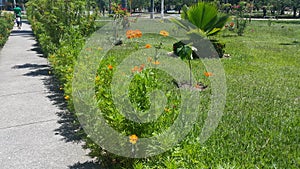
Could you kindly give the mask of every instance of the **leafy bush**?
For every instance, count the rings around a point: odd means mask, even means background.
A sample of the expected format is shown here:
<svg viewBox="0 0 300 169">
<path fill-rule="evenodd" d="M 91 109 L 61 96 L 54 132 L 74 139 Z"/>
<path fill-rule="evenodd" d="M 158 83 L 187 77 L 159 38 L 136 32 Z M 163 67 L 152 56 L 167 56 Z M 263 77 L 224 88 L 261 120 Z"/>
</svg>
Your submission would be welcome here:
<svg viewBox="0 0 300 169">
<path fill-rule="evenodd" d="M 65 91 L 66 99 L 70 100 L 71 92 L 72 91 L 71 86 L 74 61 L 79 53 L 85 41 L 85 38 L 95 31 L 96 27 L 95 20 L 97 16 L 97 8 L 93 8 L 95 4 L 82 0 L 71 0 L 67 1 L 61 0 L 54 1 L 50 0 L 32 0 L 27 3 L 27 14 L 35 35 L 45 56 L 48 56 L 56 75 L 60 80 Z M 72 106 L 72 103 L 68 104 Z"/>
<path fill-rule="evenodd" d="M 239 5 L 233 6 L 233 12 L 232 12 L 235 16 L 234 20 L 236 25 L 236 31 L 237 35 L 242 36 L 244 33 L 245 29 L 247 25 L 247 19 L 245 17 L 245 13 L 246 13 L 248 9 L 247 8 L 247 2 L 243 1 L 241 1 L 240 0 Z"/>
<path fill-rule="evenodd" d="M 14 21 L 14 17 L 13 15 L 8 13 L 4 13 L 4 14 L 2 17 L 0 14 L 0 28 L 1 32 L 0 33 L 0 47 L 2 47 L 6 42 L 11 30 L 12 29 L 14 24 L 13 19 Z"/>
<path fill-rule="evenodd" d="M 123 41 L 123 45 L 114 46 L 101 60 L 99 67 L 95 76 L 95 92 L 98 106 L 102 112 L 93 112 L 93 109 L 81 109 L 84 111 L 77 113 L 80 118 L 88 119 L 88 123 L 92 124 L 91 131 L 99 131 L 98 129 L 103 127 L 103 123 L 99 122 L 99 116 L 103 116 L 107 124 L 122 135 L 134 135 L 140 138 L 147 138 L 156 136 L 162 133 L 170 127 L 178 117 L 181 110 L 181 97 L 179 90 L 178 83 L 167 73 L 155 68 L 161 64 L 171 64 L 164 61 L 162 57 L 157 54 L 162 49 L 172 51 L 172 45 L 176 40 L 170 37 L 167 37 L 168 33 L 161 30 L 160 35 L 143 33 L 141 31 L 133 31 L 129 30 L 126 35 L 128 39 Z M 108 152 L 105 148 L 101 147 L 88 137 L 85 147 L 91 150 L 89 155 L 96 158 L 104 167 L 113 168 L 132 168 L 137 167 L 142 160 L 118 156 L 112 153 Z M 83 56 L 101 55 L 102 49 L 92 44 L 84 50 Z M 193 66 L 193 73 L 199 75 L 195 78 L 204 80 L 203 82 L 208 83 L 207 77 L 204 77 L 201 72 L 200 76 L 198 71 L 204 72 L 204 65 L 197 63 L 191 63 Z M 127 57 L 135 55 L 134 60 L 140 60 L 142 63 L 127 67 Z M 118 145 L 130 144 L 129 139 L 123 142 L 114 140 L 114 138 L 108 139 L 107 136 L 104 141 L 108 140 L 112 143 Z M 130 81 L 128 85 L 128 95 L 120 92 L 123 87 L 126 88 L 124 80 Z M 203 102 L 206 103 L 210 100 L 208 97 L 210 89 L 203 93 Z M 168 154 L 170 155 L 171 151 L 153 158 L 148 157 L 144 160 L 150 160 L 154 162 L 156 158 L 163 157 Z M 113 80 L 113 76 L 122 85 L 118 85 L 117 91 L 111 88 L 116 85 Z M 124 97 L 128 97 L 128 101 L 123 104 L 115 104 L 117 99 L 123 101 Z M 76 72 L 84 72 L 88 68 L 81 66 L 77 67 Z M 84 93 L 80 94 L 75 98 L 82 100 L 87 97 Z M 121 111 L 129 109 L 131 104 L 139 112 L 133 111 Z M 192 140 L 194 136 L 190 136 L 189 141 L 178 144 L 178 147 L 182 146 Z M 172 138 L 164 138 L 165 144 L 169 144 Z M 83 59 L 86 64 L 90 67 L 89 59 Z M 165 106 L 161 101 L 161 96 L 165 97 Z M 150 146 L 146 148 L 150 154 L 153 150 Z M 99 32 L 97 39 L 104 38 Z M 145 123 L 137 122 L 142 119 L 148 121 Z M 176 71 L 181 72 L 181 68 L 177 66 Z M 164 94 L 154 92 L 160 89 Z M 206 110 L 206 106 L 200 106 L 202 110 Z M 155 110 L 151 109 L 153 105 L 157 106 Z M 123 65 L 126 69 L 118 70 Z M 91 102 L 83 102 L 90 106 Z M 83 85 L 79 82 L 77 87 Z M 162 149 L 166 145 L 160 145 Z M 128 116 L 135 119 L 132 121 Z M 185 114 L 190 114 L 187 110 Z M 136 145 L 140 146 L 139 141 Z M 77 79 L 75 81 L 83 81 Z M 136 33 L 141 32 L 141 34 Z"/>
</svg>

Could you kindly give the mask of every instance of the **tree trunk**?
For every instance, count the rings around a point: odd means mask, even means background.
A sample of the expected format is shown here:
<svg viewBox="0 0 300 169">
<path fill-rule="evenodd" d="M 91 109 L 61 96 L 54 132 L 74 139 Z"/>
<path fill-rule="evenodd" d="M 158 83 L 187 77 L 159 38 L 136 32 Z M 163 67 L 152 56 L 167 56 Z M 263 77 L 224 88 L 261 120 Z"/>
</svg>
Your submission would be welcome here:
<svg viewBox="0 0 300 169">
<path fill-rule="evenodd" d="M 280 13 L 280 15 L 284 15 L 284 7 L 282 7 Z"/>
<path fill-rule="evenodd" d="M 109 0 L 109 8 L 108 11 L 110 15 L 112 13 L 111 6 L 111 0 Z"/>
<path fill-rule="evenodd" d="M 154 19 L 154 0 L 150 0 L 150 18 L 153 19 Z"/>
<path fill-rule="evenodd" d="M 161 19 L 163 19 L 164 15 L 164 0 L 161 0 Z"/>
<path fill-rule="evenodd" d="M 293 10 L 293 17 L 296 18 L 297 9 L 294 5 Z"/>
</svg>

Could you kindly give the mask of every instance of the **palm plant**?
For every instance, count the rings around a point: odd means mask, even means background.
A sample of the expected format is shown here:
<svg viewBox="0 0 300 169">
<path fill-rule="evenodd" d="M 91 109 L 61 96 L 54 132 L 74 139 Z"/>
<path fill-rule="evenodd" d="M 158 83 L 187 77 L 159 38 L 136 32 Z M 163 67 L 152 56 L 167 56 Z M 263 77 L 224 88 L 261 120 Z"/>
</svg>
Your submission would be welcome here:
<svg viewBox="0 0 300 169">
<path fill-rule="evenodd" d="M 173 19 L 170 20 L 172 21 L 187 31 L 188 35 L 195 38 L 195 37 L 199 36 L 202 38 L 207 38 L 211 41 L 214 46 L 220 57 L 222 57 L 224 53 L 224 49 L 223 49 L 225 45 L 221 43 L 217 40 L 211 38 L 212 36 L 217 34 L 221 31 L 222 31 L 225 25 L 229 20 L 230 19 L 229 15 L 222 13 L 218 12 L 218 10 L 216 6 L 210 3 L 202 2 L 200 2 L 188 8 L 186 5 L 182 8 L 181 20 Z M 176 51 L 173 52 L 176 53 Z"/>
<path fill-rule="evenodd" d="M 224 27 L 226 23 L 229 19 L 229 15 L 218 12 L 218 10 L 216 6 L 210 3 L 200 2 L 199 3 L 194 5 L 189 8 L 186 6 L 183 7 L 183 12 L 181 15 L 182 20 L 176 20 L 174 19 L 172 20 L 181 26 L 185 29 L 192 32 L 197 32 L 207 37 L 215 35 L 221 31 Z M 190 25 L 185 22 L 185 20 L 193 24 L 196 28 L 190 27 Z"/>
</svg>

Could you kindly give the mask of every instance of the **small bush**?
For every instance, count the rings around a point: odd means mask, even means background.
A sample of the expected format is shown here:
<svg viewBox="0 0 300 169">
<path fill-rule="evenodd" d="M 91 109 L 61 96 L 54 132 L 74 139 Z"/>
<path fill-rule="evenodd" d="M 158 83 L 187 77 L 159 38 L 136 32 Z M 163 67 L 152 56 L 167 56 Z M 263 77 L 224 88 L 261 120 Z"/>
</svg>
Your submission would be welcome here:
<svg viewBox="0 0 300 169">
<path fill-rule="evenodd" d="M 11 30 L 13 27 L 14 23 L 13 21 L 14 19 L 12 14 L 4 13 L 4 15 L 2 16 L 0 16 L 0 31 L 1 29 L 0 36 L 0 47 L 3 47 L 7 40 Z"/>
</svg>

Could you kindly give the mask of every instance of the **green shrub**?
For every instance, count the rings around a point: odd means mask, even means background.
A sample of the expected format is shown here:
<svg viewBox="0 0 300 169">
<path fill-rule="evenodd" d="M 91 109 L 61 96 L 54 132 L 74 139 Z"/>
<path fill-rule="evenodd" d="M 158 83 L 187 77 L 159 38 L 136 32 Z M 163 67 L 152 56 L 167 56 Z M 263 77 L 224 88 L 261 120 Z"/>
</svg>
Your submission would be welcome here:
<svg viewBox="0 0 300 169">
<path fill-rule="evenodd" d="M 95 20 L 98 15 L 97 12 L 97 8 L 92 8 L 95 4 L 82 0 L 69 0 L 67 3 L 63 0 L 51 1 L 53 0 L 32 0 L 27 3 L 27 14 L 33 30 L 36 37 L 43 52 L 49 59 L 56 75 L 59 79 L 64 89 L 67 100 L 71 101 L 70 97 L 72 91 L 71 86 L 74 62 L 80 51 L 87 37 L 96 30 Z M 85 11 L 93 11 L 92 14 Z M 70 101 L 70 108 L 72 107 L 72 103 Z"/>
<path fill-rule="evenodd" d="M 81 93 L 79 88 L 85 88 L 86 84 L 80 82 L 90 79 L 94 79 L 96 99 L 97 108 L 102 111 L 94 112 L 94 108 L 82 108 L 77 114 L 79 118 L 89 120 L 83 124 L 94 124 L 88 129 L 94 131 L 100 131 L 104 124 L 99 120 L 99 116 L 104 117 L 107 124 L 119 133 L 126 137 L 134 134 L 141 138 L 147 138 L 159 135 L 169 128 L 179 116 L 181 100 L 178 84 L 170 75 L 162 71 L 150 66 L 159 66 L 162 64 L 168 65 L 173 63 L 164 62 L 162 55 L 158 56 L 162 49 L 168 51 L 172 51 L 172 44 L 176 42 L 175 38 L 159 35 L 157 31 L 157 34 L 149 33 L 142 33 L 142 37 L 129 39 L 123 38 L 123 44 L 112 47 L 104 57 L 101 46 L 97 46 L 93 43 L 86 46 L 81 55 L 85 65 L 80 62 L 76 64 L 76 76 L 88 70 L 89 66 L 94 67 L 94 60 L 89 58 L 96 56 L 103 56 L 99 65 L 95 65 L 98 69 L 94 76 L 87 77 L 81 75 L 83 79 L 79 78 L 75 78 L 76 84 L 74 89 L 76 94 L 75 103 L 82 103 L 88 107 L 94 105 L 93 101 L 85 101 L 87 97 L 85 92 Z M 101 147 L 93 141 L 96 137 L 90 136 L 86 141 L 85 147 L 91 150 L 89 155 L 99 160 L 104 167 L 113 168 L 132 168 L 143 160 L 121 157 L 109 152 L 105 147 Z M 201 73 L 205 71 L 203 64 L 197 62 L 192 63 L 193 68 L 193 73 L 197 75 L 197 82 L 201 80 L 207 84 L 209 80 Z M 111 140 L 112 144 L 120 145 L 129 144 L 129 139 L 120 141 L 113 138 L 109 139 L 107 135 L 103 141 Z M 129 56 L 134 56 L 134 60 L 140 61 L 139 64 L 127 65 Z M 210 89 L 203 92 L 203 103 L 207 103 L 210 99 L 208 97 Z M 116 104 L 116 98 L 123 99 L 125 96 L 129 101 L 122 104 Z M 102 32 L 96 34 L 93 39 L 107 38 L 106 33 L 104 36 Z M 147 123 L 138 122 L 139 119 L 155 119 Z M 119 36 L 126 37 L 131 37 L 129 32 L 135 32 L 130 30 Z M 171 138 L 163 138 L 164 144 L 170 144 Z M 164 96 L 166 102 L 165 106 L 160 100 L 160 96 Z M 148 112 L 154 105 L 158 106 L 158 110 Z M 128 85 L 128 94 L 121 93 L 123 86 L 126 90 Z M 181 72 L 183 68 L 177 66 L 176 71 Z M 156 147 L 147 147 L 149 153 Z M 131 111 L 130 105 L 140 112 Z M 187 141 L 182 143 L 186 144 L 193 139 L 193 135 Z M 171 152 L 167 152 L 157 157 L 163 157 Z M 165 149 L 163 142 L 158 149 Z M 206 106 L 201 107 L 205 115 Z M 123 85 L 116 85 L 116 81 L 113 81 L 113 76 L 118 83 Z M 163 94 L 154 92 L 157 90 L 161 90 Z M 148 158 L 145 160 L 155 160 L 155 158 Z M 129 116 L 138 120 L 130 120 Z M 120 69 L 124 65 L 126 69 Z M 117 90 L 112 87 L 117 86 Z M 187 110 L 185 114 L 190 114 Z M 161 34 L 167 34 L 162 31 Z M 183 146 L 181 143 L 177 146 Z M 188 79 L 185 84 L 189 83 Z M 123 81 L 130 82 L 127 84 Z M 94 133 L 87 133 L 93 135 Z"/>
<path fill-rule="evenodd" d="M 4 14 L 2 17 L 0 14 L 0 31 L 1 29 L 0 36 L 0 49 L 5 44 L 7 40 L 12 28 L 13 28 L 14 22 L 14 17 L 13 15 L 8 13 L 4 13 Z"/>
</svg>

